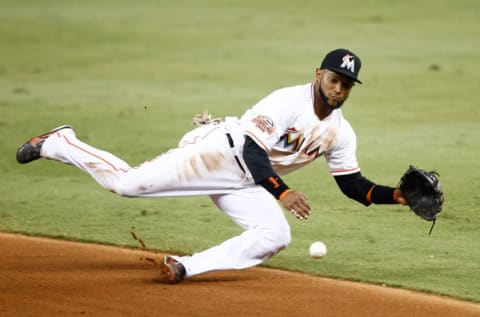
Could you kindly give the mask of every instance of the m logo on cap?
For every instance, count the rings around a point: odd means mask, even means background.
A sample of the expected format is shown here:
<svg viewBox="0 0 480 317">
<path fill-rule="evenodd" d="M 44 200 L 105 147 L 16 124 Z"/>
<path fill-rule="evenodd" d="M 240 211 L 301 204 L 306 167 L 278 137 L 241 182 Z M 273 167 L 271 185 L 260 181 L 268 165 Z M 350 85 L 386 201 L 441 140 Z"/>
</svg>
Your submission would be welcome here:
<svg viewBox="0 0 480 317">
<path fill-rule="evenodd" d="M 320 65 L 320 69 L 326 69 L 348 77 L 356 82 L 361 83 L 361 82 L 358 78 L 358 74 L 360 70 L 362 65 L 361 61 L 357 55 L 350 51 L 346 49 L 335 49 L 327 54 Z"/>
<path fill-rule="evenodd" d="M 356 72 L 354 71 L 355 65 L 355 61 L 354 56 L 348 54 L 344 56 L 342 60 L 343 61 L 341 65 L 339 66 L 342 68 L 344 68 L 352 72 L 352 73 Z"/>
</svg>

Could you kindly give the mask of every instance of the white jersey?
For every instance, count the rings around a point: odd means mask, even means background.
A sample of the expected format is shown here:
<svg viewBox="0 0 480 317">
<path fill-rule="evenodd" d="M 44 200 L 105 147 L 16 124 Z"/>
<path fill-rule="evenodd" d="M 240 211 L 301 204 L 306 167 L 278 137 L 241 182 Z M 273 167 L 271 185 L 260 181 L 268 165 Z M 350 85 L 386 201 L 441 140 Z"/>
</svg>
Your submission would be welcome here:
<svg viewBox="0 0 480 317">
<path fill-rule="evenodd" d="M 189 256 L 175 257 L 185 268 L 187 277 L 211 271 L 247 268 L 261 263 L 287 246 L 291 239 L 290 226 L 276 198 L 260 185 L 256 185 L 245 164 L 242 153 L 246 133 L 253 138 L 268 154 L 277 174 L 285 174 L 307 164 L 322 155 L 326 158 L 333 175 L 348 174 L 359 170 L 355 155 L 356 141 L 354 132 L 339 110 L 335 110 L 323 121 L 314 114 L 312 88 L 310 84 L 277 90 L 250 109 L 242 118 L 228 117 L 221 124 L 208 124 L 191 130 L 181 140 L 179 146 L 135 167 L 131 167 L 127 162 L 108 152 L 96 148 L 78 139 L 72 129 L 68 127 L 52 131 L 42 144 L 40 156 L 72 165 L 87 173 L 104 188 L 119 195 L 129 197 L 169 197 L 199 195 L 209 195 L 218 207 L 236 223 L 245 229 L 243 233 L 207 250 Z"/>
<path fill-rule="evenodd" d="M 307 84 L 283 88 L 275 91 L 261 100 L 243 115 L 241 119 L 241 126 L 245 134 L 249 136 L 261 147 L 266 151 L 276 173 L 282 175 L 295 170 L 311 162 L 322 155 L 326 158 L 330 171 L 332 175 L 345 175 L 360 171 L 356 157 L 356 136 L 351 126 L 343 116 L 340 109 L 334 110 L 325 120 L 320 120 L 314 112 L 313 99 L 313 84 Z"/>
</svg>

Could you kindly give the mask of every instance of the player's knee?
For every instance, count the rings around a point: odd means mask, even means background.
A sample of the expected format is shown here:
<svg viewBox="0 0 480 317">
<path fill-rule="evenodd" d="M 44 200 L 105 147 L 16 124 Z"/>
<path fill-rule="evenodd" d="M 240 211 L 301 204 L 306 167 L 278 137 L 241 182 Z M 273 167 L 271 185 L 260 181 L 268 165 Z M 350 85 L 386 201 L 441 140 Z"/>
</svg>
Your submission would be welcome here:
<svg viewBox="0 0 480 317">
<path fill-rule="evenodd" d="M 135 197 L 134 193 L 132 192 L 130 188 L 128 188 L 121 186 L 116 186 L 115 188 L 110 191 L 116 194 L 123 197 Z"/>
<path fill-rule="evenodd" d="M 291 240 L 291 233 L 290 228 L 287 223 L 286 225 L 281 225 L 271 228 L 264 230 L 264 242 L 269 250 L 270 251 L 275 254 L 286 248 L 290 244 Z"/>
<path fill-rule="evenodd" d="M 146 189 L 141 186 L 136 182 L 134 181 L 129 177 L 122 177 L 117 183 L 115 187 L 112 191 L 118 195 L 124 197 L 136 197 L 141 196 L 143 192 L 145 192 Z"/>
<path fill-rule="evenodd" d="M 278 231 L 278 237 L 277 235 L 278 243 L 278 249 L 281 250 L 285 249 L 290 243 L 291 241 L 291 233 L 290 228 L 289 226 L 285 226 Z"/>
</svg>

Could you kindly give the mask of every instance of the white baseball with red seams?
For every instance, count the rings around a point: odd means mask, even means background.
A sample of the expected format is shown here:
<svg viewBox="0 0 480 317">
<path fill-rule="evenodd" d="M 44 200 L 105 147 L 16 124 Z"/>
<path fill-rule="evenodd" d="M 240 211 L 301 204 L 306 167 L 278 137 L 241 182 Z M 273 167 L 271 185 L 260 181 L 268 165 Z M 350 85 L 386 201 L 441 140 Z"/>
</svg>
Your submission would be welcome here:
<svg viewBox="0 0 480 317">
<path fill-rule="evenodd" d="M 185 266 L 188 277 L 214 270 L 240 269 L 258 265 L 286 247 L 291 241 L 290 227 L 280 206 L 275 198 L 261 186 L 256 185 L 243 159 L 243 147 L 246 134 L 266 151 L 276 172 L 282 175 L 297 169 L 321 156 L 325 157 L 332 175 L 348 174 L 360 170 L 356 158 L 356 138 L 352 128 L 342 115 L 341 109 L 334 111 L 322 121 L 314 114 L 312 84 L 307 84 L 280 89 L 267 96 L 246 112 L 243 118 L 227 117 L 224 122 L 199 127 L 187 133 L 175 148 L 133 168 L 126 162 L 112 154 L 95 148 L 79 140 L 72 129 L 66 128 L 54 133 L 46 139 L 41 149 L 41 156 L 75 166 L 87 173 L 106 189 L 122 196 L 133 197 L 156 197 L 202 195 L 209 195 L 218 208 L 244 229 L 243 233 L 207 250 L 189 256 L 173 257 Z M 234 147 L 230 146 L 227 133 L 232 136 Z M 192 212 L 200 212 L 192 208 Z"/>
</svg>

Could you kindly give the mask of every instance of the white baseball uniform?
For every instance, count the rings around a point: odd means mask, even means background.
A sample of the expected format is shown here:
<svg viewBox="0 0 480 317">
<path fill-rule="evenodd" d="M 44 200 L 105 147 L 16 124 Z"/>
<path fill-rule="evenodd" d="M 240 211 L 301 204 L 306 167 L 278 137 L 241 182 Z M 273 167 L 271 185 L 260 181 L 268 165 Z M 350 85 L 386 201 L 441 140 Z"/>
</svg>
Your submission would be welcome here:
<svg viewBox="0 0 480 317">
<path fill-rule="evenodd" d="M 107 152 L 95 148 L 77 139 L 72 129 L 62 129 L 46 139 L 41 149 L 41 156 L 76 166 L 90 175 L 103 187 L 121 196 L 134 197 L 156 197 L 198 195 L 209 195 L 216 205 L 236 223 L 245 229 L 243 233 L 207 250 L 189 256 L 175 257 L 185 266 L 188 277 L 214 270 L 240 269 L 258 265 L 287 246 L 291 241 L 290 228 L 282 210 L 275 198 L 262 187 L 255 184 L 242 157 L 245 134 L 249 136 L 267 152 L 275 172 L 282 175 L 297 169 L 322 155 L 326 158 L 332 175 L 343 175 L 359 171 L 356 156 L 356 137 L 349 123 L 343 118 L 341 110 L 335 110 L 321 122 L 315 114 L 313 107 L 313 83 L 276 90 L 251 108 L 241 118 L 227 117 L 223 122 L 199 127 L 187 133 L 181 140 L 178 146 L 136 167 L 131 167 L 121 159 Z"/>
</svg>

